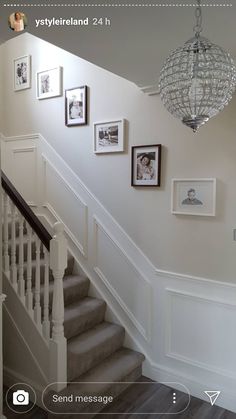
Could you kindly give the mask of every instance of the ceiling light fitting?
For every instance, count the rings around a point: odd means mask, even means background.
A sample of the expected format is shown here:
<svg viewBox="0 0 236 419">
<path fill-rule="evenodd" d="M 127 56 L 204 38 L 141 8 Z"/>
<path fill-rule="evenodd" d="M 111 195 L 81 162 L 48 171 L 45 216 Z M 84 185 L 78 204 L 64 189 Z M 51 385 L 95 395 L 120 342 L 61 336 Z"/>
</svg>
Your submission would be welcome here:
<svg viewBox="0 0 236 419">
<path fill-rule="evenodd" d="M 189 127 L 195 132 L 212 117 L 219 113 L 229 102 L 231 99 L 236 87 L 236 68 L 234 62 L 227 51 L 219 46 L 212 43 L 207 39 L 201 36 L 202 30 L 202 17 L 201 0 L 197 0 L 197 5 L 195 13 L 196 21 L 194 28 L 194 37 L 190 39 L 182 46 L 173 51 L 166 60 L 161 71 L 159 84 L 161 99 L 164 105 L 171 114 L 182 120 L 183 124 Z"/>
</svg>

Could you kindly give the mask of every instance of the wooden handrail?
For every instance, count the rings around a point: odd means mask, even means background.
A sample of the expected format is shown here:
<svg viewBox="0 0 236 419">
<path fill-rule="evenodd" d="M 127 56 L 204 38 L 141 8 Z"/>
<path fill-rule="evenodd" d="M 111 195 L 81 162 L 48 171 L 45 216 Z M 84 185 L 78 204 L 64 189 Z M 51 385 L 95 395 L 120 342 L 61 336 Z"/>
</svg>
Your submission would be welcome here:
<svg viewBox="0 0 236 419">
<path fill-rule="evenodd" d="M 52 237 L 37 217 L 23 198 L 10 181 L 4 173 L 5 172 L 1 171 L 1 183 L 3 188 L 7 194 L 21 213 L 28 223 L 32 228 L 46 248 L 49 250 Z"/>
</svg>

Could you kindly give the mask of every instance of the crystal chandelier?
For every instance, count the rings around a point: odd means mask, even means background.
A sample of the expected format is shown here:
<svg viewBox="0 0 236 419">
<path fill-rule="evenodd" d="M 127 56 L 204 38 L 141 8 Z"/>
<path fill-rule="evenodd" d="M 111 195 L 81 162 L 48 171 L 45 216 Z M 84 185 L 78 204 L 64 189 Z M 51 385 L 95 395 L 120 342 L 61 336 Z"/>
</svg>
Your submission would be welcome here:
<svg viewBox="0 0 236 419">
<path fill-rule="evenodd" d="M 172 52 L 166 60 L 161 71 L 159 85 L 161 99 L 164 105 L 171 114 L 178 118 L 195 132 L 212 117 L 219 113 L 230 101 L 234 92 L 236 85 L 236 68 L 234 62 L 228 52 L 201 36 L 202 28 L 202 19 L 201 0 L 197 0 L 197 5 L 195 14 L 196 22 L 194 29 L 195 36 L 187 41 L 184 45 Z"/>
</svg>

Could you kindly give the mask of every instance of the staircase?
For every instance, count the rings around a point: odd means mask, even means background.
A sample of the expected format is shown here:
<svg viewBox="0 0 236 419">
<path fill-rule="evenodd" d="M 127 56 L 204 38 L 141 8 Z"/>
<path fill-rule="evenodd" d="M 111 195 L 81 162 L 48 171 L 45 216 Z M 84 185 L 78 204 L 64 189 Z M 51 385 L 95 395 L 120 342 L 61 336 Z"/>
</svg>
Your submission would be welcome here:
<svg viewBox="0 0 236 419">
<path fill-rule="evenodd" d="M 88 278 L 78 275 L 73 275 L 73 259 L 71 259 L 63 280 L 65 310 L 64 329 L 67 342 L 67 373 L 68 387 L 59 394 L 64 396 L 73 394 L 76 395 L 80 394 L 89 395 L 111 395 L 114 397 L 121 393 L 127 386 L 127 384 L 119 385 L 115 383 L 136 381 L 142 375 L 142 363 L 144 359 L 143 355 L 127 348 L 123 347 L 125 332 L 124 328 L 119 325 L 105 321 L 106 305 L 105 301 L 95 298 L 89 297 L 89 290 L 90 282 Z M 45 398 L 45 404 L 47 408 L 55 413 L 68 412 L 92 412 L 97 413 L 105 406 L 103 405 L 95 404 L 89 407 L 82 403 L 75 405 L 71 403 L 60 404 L 58 407 L 53 404 L 50 398 Z M 107 383 L 105 384 L 89 385 L 85 383 L 97 383 Z"/>
<path fill-rule="evenodd" d="M 86 418 L 92 417 L 105 406 L 101 403 L 64 403 L 56 404 L 52 402 L 52 394 L 69 395 L 111 396 L 114 398 L 119 394 L 132 382 L 136 381 L 141 375 L 144 355 L 124 347 L 125 329 L 120 325 L 105 321 L 106 307 L 106 302 L 100 299 L 89 297 L 90 280 L 86 277 L 73 273 L 74 265 L 74 259 L 67 252 L 62 224 L 56 223 L 53 239 L 48 233 L 4 174 L 2 184 L 4 191 L 3 232 L 3 254 L 5 281 L 8 281 L 6 289 L 10 286 L 14 291 L 14 298 L 21 300 L 30 319 L 35 325 L 39 340 L 45 344 L 45 352 L 48 357 L 49 368 L 47 378 L 48 390 L 45 394 L 44 404 L 52 413 L 86 413 Z"/>
</svg>

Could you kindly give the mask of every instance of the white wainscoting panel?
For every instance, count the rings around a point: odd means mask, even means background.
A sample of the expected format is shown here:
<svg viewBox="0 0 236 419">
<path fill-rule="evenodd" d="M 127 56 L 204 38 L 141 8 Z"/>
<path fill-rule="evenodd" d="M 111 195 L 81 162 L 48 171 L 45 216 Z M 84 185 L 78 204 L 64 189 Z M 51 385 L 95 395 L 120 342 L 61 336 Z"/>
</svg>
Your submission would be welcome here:
<svg viewBox="0 0 236 419">
<path fill-rule="evenodd" d="M 76 245 L 85 258 L 87 255 L 88 229 L 88 208 L 87 206 L 75 190 L 70 186 L 53 165 L 45 156 L 43 156 L 44 166 L 44 179 L 43 183 L 44 187 L 44 204 L 58 220 L 62 221 L 65 226 L 66 231 L 69 236 Z"/>
<path fill-rule="evenodd" d="M 37 174 L 38 164 L 37 145 L 36 138 L 33 134 L 32 136 L 18 137 L 11 137 L 5 141 L 3 137 L 1 153 L 2 169 L 13 183 L 16 188 L 23 196 L 29 205 L 33 206 L 37 206 Z"/>
<path fill-rule="evenodd" d="M 29 205 L 36 205 L 37 199 L 37 185 L 36 181 L 37 177 L 37 150 L 35 146 L 22 148 L 17 147 L 12 149 L 13 155 L 13 167 L 17 167 L 18 171 L 14 173 L 13 178 L 14 184 L 20 193 L 22 194 Z"/>
<path fill-rule="evenodd" d="M 236 358 L 235 353 L 231 349 L 235 347 L 236 341 L 236 329 L 235 325 L 236 313 L 236 305 L 229 304 L 225 301 L 214 299 L 210 299 L 196 294 L 182 293 L 175 290 L 167 289 L 167 302 L 166 306 L 168 311 L 166 319 L 167 341 L 166 355 L 174 359 L 191 364 L 197 367 L 204 368 L 227 376 L 231 376 L 236 379 Z"/>
<path fill-rule="evenodd" d="M 118 301 L 130 319 L 145 339 L 145 341 L 150 339 L 151 298 L 151 286 L 149 281 L 145 277 L 137 268 L 125 252 L 116 241 L 108 232 L 98 219 L 94 217 L 95 233 L 95 238 L 94 242 L 95 250 L 95 264 L 94 269 L 109 289 L 112 294 Z"/>
</svg>

